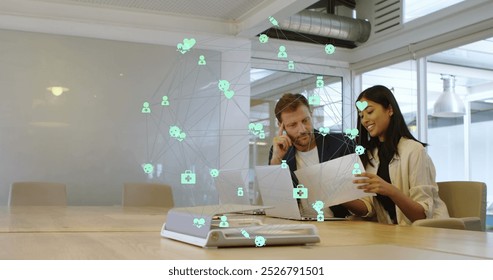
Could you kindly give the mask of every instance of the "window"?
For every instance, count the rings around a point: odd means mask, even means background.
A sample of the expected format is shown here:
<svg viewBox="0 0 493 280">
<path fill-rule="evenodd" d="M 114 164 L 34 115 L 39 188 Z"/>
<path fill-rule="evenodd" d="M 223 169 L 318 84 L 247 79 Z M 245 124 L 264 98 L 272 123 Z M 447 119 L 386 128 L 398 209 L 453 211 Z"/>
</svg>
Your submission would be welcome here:
<svg viewBox="0 0 493 280">
<path fill-rule="evenodd" d="M 432 1 L 412 0 L 404 0 L 404 23 L 432 13 L 445 8 L 456 4 L 465 1 L 463 0 L 436 0 Z"/>
</svg>

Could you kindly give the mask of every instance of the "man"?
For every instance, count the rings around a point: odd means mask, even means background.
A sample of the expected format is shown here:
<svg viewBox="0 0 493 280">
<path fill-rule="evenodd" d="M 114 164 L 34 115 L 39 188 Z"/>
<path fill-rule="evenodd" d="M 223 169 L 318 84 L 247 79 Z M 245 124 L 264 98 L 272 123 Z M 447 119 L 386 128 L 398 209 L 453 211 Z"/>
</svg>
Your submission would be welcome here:
<svg viewBox="0 0 493 280">
<path fill-rule="evenodd" d="M 313 128 L 312 121 L 312 113 L 307 100 L 302 94 L 297 94 L 285 93 L 275 106 L 275 113 L 279 126 L 278 134 L 273 139 L 273 144 L 270 151 L 269 158 L 269 165 L 276 165 L 281 164 L 284 162 L 289 166 L 294 186 L 298 185 L 298 180 L 293 172 L 298 168 L 301 168 L 327 161 L 333 159 L 352 153 L 354 150 L 354 145 L 352 141 L 344 138 L 343 134 L 328 134 L 324 136 L 317 130 Z M 343 206 L 337 205 L 324 210 L 325 216 L 344 217 L 350 214 Z M 299 200 L 300 209 L 304 215 L 316 215 L 316 211 L 303 199 Z"/>
</svg>

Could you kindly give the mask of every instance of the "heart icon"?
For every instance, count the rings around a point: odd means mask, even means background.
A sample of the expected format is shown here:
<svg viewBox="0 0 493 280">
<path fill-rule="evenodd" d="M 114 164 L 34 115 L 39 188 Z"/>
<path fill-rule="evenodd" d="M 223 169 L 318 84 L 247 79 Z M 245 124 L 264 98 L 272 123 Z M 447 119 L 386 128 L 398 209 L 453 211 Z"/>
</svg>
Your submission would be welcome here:
<svg viewBox="0 0 493 280">
<path fill-rule="evenodd" d="M 361 111 L 363 111 L 368 106 L 368 102 L 366 101 L 360 102 L 362 101 L 357 101 L 356 104 L 357 108 Z"/>
<path fill-rule="evenodd" d="M 183 41 L 184 48 L 185 50 L 189 50 L 195 45 L 196 41 L 194 38 L 188 39 L 186 37 Z"/>
<path fill-rule="evenodd" d="M 194 218 L 193 222 L 194 224 L 197 228 L 201 228 L 204 224 L 205 226 L 205 219 L 203 218 L 197 219 L 199 218 Z"/>
<path fill-rule="evenodd" d="M 234 90 L 226 90 L 225 89 L 224 94 L 227 99 L 231 99 L 234 95 L 235 94 Z"/>
<path fill-rule="evenodd" d="M 330 132 L 330 128 L 326 127 L 320 127 L 319 130 L 320 134 L 324 136 L 325 136 Z"/>
<path fill-rule="evenodd" d="M 183 132 L 182 131 L 177 139 L 177 140 L 181 142 L 182 141 L 186 138 L 186 134 Z"/>
<path fill-rule="evenodd" d="M 354 140 L 357 135 L 359 134 L 359 130 L 356 128 L 352 129 L 346 129 L 345 132 L 346 135 L 349 139 Z"/>
</svg>

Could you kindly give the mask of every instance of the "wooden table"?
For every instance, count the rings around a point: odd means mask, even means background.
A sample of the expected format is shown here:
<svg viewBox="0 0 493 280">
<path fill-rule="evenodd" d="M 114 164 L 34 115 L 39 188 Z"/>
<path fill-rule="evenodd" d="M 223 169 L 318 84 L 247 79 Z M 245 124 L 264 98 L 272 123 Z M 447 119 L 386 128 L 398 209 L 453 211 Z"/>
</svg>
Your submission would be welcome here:
<svg viewBox="0 0 493 280">
<path fill-rule="evenodd" d="M 321 239 L 321 243 L 304 246 L 280 246 L 276 247 L 205 249 L 160 237 L 160 229 L 166 218 L 166 209 L 160 208 L 83 207 L 16 207 L 11 209 L 5 208 L 0 209 L 0 259 L 389 259 L 471 259 L 480 258 L 493 259 L 493 233 L 478 232 L 406 226 L 383 225 L 370 222 L 352 221 L 310 222 L 317 226 Z M 281 220 L 257 216 L 266 223 L 300 223 L 292 221 Z"/>
<path fill-rule="evenodd" d="M 112 232 L 116 231 L 125 232 L 135 231 L 142 232 L 159 232 L 166 219 L 167 208 L 148 207 L 132 207 L 110 206 L 101 207 L 97 206 L 71 206 L 67 207 L 53 206 L 17 206 L 12 208 L 6 207 L 0 208 L 0 233 L 3 232 Z"/>
</svg>

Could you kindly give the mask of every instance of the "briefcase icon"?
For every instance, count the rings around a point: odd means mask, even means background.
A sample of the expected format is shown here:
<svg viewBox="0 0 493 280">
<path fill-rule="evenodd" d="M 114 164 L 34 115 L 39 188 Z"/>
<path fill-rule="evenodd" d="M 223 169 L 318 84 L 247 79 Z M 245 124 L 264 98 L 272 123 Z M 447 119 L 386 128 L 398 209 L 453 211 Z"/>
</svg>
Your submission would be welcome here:
<svg viewBox="0 0 493 280">
<path fill-rule="evenodd" d="M 196 182 L 196 174 L 194 173 L 190 170 L 186 170 L 185 172 L 181 174 L 181 183 L 184 184 L 195 184 Z"/>
<path fill-rule="evenodd" d="M 303 186 L 305 185 L 300 184 L 295 188 L 293 190 L 293 198 L 298 199 L 307 199 L 308 197 L 308 189 Z"/>
</svg>

